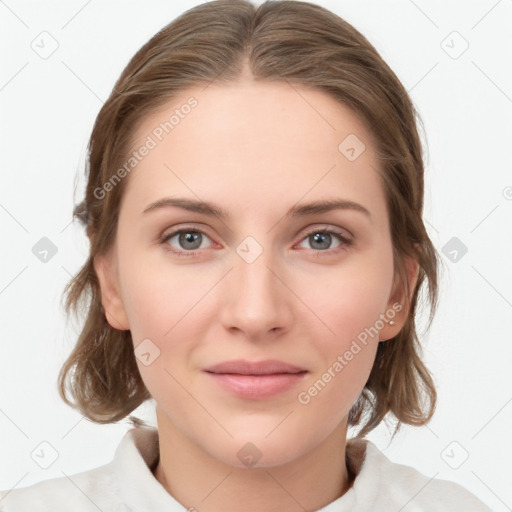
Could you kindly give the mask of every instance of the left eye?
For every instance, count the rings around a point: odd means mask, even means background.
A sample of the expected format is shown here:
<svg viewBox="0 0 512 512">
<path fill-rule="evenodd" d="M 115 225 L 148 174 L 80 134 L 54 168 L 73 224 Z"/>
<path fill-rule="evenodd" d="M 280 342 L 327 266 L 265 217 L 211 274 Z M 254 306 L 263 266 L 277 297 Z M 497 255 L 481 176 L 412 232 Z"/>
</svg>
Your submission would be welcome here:
<svg viewBox="0 0 512 512">
<path fill-rule="evenodd" d="M 310 241 L 311 248 L 315 250 L 324 251 L 331 249 L 336 249 L 343 245 L 350 245 L 351 241 L 345 236 L 341 233 L 336 231 L 319 229 L 312 231 L 305 236 L 302 242 Z M 338 245 L 333 248 L 331 245 L 334 235 L 334 238 L 339 240 Z"/>
</svg>

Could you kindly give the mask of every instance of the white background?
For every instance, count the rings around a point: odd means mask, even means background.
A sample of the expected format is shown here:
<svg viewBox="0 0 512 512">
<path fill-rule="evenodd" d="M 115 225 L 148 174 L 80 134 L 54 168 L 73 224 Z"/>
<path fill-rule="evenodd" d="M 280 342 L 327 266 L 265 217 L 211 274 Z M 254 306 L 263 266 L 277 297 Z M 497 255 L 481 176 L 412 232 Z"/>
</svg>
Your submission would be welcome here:
<svg viewBox="0 0 512 512">
<path fill-rule="evenodd" d="M 439 395 L 438 409 L 431 423 L 424 428 L 405 427 L 390 445 L 388 430 L 383 424 L 369 436 L 392 460 L 415 467 L 425 474 L 461 483 L 496 511 L 512 510 L 511 468 L 512 384 L 512 321 L 512 153 L 512 1 L 333 0 L 316 2 L 345 18 L 370 40 L 406 86 L 423 119 L 428 143 L 425 217 L 430 235 L 439 251 L 455 236 L 469 249 L 455 263 L 445 254 L 439 311 L 429 334 L 423 336 L 425 359 L 434 376 Z M 75 340 L 79 326 L 67 323 L 60 302 L 63 287 L 87 258 L 88 243 L 80 226 L 70 224 L 73 204 L 82 198 L 85 147 L 96 115 L 128 60 L 154 33 L 185 10 L 202 2 L 82 0 L 44 1 L 1 0 L 0 5 L 0 102 L 1 106 L 0 215 L 1 242 L 0 289 L 0 489 L 23 487 L 39 481 L 86 470 L 109 462 L 128 424 L 98 425 L 87 420 L 60 401 L 55 379 Z M 57 450 L 59 457 L 47 470 L 38 466 L 29 454 L 44 440 Z M 58 253 L 44 264 L 31 251 L 40 238 L 47 237 L 57 246 Z M 51 41 L 46 30 L 59 46 L 49 58 L 42 58 L 31 48 L 45 36 L 47 49 Z M 153 406 L 150 401 L 134 413 L 154 423 Z"/>
</svg>

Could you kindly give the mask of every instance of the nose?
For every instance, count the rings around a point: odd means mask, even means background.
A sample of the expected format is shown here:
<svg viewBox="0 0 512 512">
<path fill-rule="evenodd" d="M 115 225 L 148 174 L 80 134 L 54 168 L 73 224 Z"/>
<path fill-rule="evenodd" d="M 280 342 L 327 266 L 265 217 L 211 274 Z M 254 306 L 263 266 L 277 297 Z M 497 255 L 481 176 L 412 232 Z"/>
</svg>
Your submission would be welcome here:
<svg viewBox="0 0 512 512">
<path fill-rule="evenodd" d="M 223 283 L 223 307 L 220 315 L 223 326 L 234 333 L 243 334 L 248 340 L 257 341 L 272 338 L 287 331 L 293 323 L 293 294 L 287 286 L 285 272 L 273 259 L 270 250 L 264 250 L 255 261 L 247 262 L 234 251 L 233 258 L 233 268 Z"/>
</svg>

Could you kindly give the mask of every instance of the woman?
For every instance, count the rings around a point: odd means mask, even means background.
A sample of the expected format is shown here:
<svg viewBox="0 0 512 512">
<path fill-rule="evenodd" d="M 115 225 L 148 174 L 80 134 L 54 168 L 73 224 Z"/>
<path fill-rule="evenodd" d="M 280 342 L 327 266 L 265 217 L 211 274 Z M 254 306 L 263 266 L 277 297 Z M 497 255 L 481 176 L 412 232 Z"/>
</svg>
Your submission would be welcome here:
<svg viewBox="0 0 512 512">
<path fill-rule="evenodd" d="M 423 164 L 414 108 L 403 86 L 370 43 L 348 23 L 321 7 L 309 3 L 282 1 L 266 2 L 257 8 L 246 0 L 218 0 L 190 9 L 153 37 L 130 61 L 98 115 L 91 138 L 86 196 L 74 213 L 84 222 L 91 245 L 89 259 L 68 287 L 68 309 L 89 301 L 83 331 L 59 378 L 62 399 L 93 421 L 106 424 L 122 420 L 147 399 L 155 399 L 158 429 L 137 424 L 123 439 L 111 464 L 72 476 L 55 479 L 1 494 L 3 511 L 42 510 L 148 510 L 251 511 L 490 510 L 475 497 L 456 483 L 430 479 L 411 468 L 392 463 L 365 436 L 391 412 L 399 424 L 424 425 L 432 418 L 436 400 L 435 385 L 421 358 L 414 320 L 420 287 L 427 285 L 432 314 L 436 305 L 438 257 L 423 225 Z M 346 440 L 348 427 L 360 426 L 357 437 Z"/>
</svg>

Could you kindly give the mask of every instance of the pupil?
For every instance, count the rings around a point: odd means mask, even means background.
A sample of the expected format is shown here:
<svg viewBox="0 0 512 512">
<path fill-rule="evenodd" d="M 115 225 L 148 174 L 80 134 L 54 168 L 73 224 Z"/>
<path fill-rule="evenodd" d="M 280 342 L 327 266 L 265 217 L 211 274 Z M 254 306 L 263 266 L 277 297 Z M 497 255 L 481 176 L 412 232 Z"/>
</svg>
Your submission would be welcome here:
<svg viewBox="0 0 512 512">
<path fill-rule="evenodd" d="M 330 243 L 330 235 L 327 233 L 317 233 L 313 236 L 315 243 L 319 242 L 321 246 L 320 248 L 326 249 L 329 247 Z M 322 238 L 324 239 L 322 243 Z"/>
<path fill-rule="evenodd" d="M 184 244 L 198 242 L 197 241 L 200 237 L 199 233 L 188 232 L 183 234 L 182 234 L 180 238 L 180 243 L 186 243 Z M 198 246 L 197 244 L 195 246 L 191 247 L 186 247 L 190 249 L 195 249 L 199 247 L 200 245 L 200 241 Z"/>
</svg>

